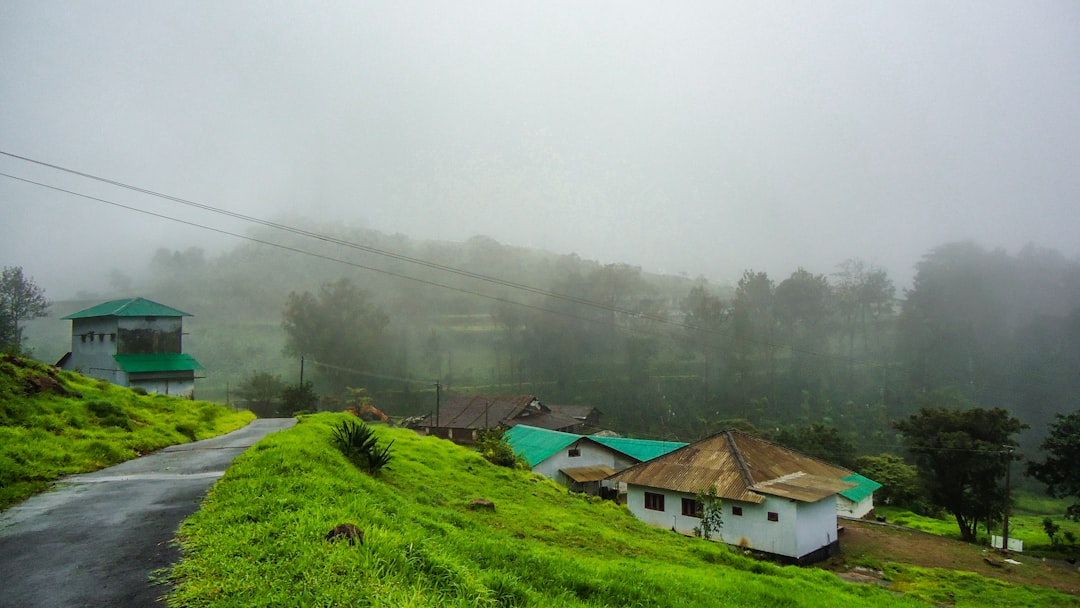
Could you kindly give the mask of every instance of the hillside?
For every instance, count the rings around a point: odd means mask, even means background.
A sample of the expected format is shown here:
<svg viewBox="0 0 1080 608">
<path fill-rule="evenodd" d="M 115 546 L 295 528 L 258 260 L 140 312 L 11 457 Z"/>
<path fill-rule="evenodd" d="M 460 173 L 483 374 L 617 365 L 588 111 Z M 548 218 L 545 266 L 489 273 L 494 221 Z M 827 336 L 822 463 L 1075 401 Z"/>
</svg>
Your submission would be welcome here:
<svg viewBox="0 0 1080 608">
<path fill-rule="evenodd" d="M 179 536 L 184 558 L 168 577 L 177 585 L 168 604 L 187 607 L 254 606 L 779 606 L 927 606 L 922 600 L 959 606 L 1076 606 L 1075 598 L 1049 590 L 1004 584 L 977 576 L 943 570 L 911 572 L 890 589 L 846 583 L 825 570 L 782 567 L 749 559 L 724 546 L 645 526 L 615 504 L 584 499 L 532 473 L 493 466 L 471 450 L 403 429 L 377 428 L 381 442 L 393 441 L 390 467 L 375 478 L 356 470 L 331 444 L 332 426 L 345 418 L 337 413 L 304 417 L 294 429 L 269 437 L 240 457 L 210 493 L 201 510 L 184 523 Z M 340 523 L 358 524 L 367 537 L 362 545 L 326 542 L 323 535 Z M 476 497 L 493 501 L 494 510 L 469 508 Z M 956 596 L 946 603 L 936 598 Z"/>
<path fill-rule="evenodd" d="M 69 372 L 62 372 L 33 360 L 3 354 L 0 358 L 0 509 L 13 504 L 47 487 L 49 483 L 65 475 L 93 471 L 167 446 L 215 436 L 242 427 L 254 417 L 249 411 L 234 412 L 217 404 L 157 395 L 148 395 Z"/>
</svg>

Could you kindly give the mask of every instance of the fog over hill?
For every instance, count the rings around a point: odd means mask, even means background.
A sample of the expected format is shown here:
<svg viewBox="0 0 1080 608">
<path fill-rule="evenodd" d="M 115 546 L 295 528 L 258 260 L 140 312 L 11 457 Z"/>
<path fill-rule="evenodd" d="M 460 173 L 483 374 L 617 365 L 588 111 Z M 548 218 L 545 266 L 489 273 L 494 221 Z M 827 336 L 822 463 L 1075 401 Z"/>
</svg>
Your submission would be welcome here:
<svg viewBox="0 0 1080 608">
<path fill-rule="evenodd" d="M 298 216 L 428 240 L 462 241 L 484 234 L 502 243 L 730 283 L 749 267 L 782 278 L 798 267 L 830 275 L 845 258 L 861 258 L 886 269 L 901 287 L 908 285 L 921 256 L 940 243 L 965 239 L 1015 252 L 1032 242 L 1075 258 L 1080 171 L 1080 10 L 1074 2 L 866 4 L 860 1 L 767 6 L 696 2 L 667 6 L 642 2 L 510 4 L 497 2 L 360 4 L 111 2 L 53 4 L 16 0 L 0 7 L 0 150 L 236 212 L 267 218 Z M 181 251 L 196 245 L 213 256 L 237 246 L 236 239 L 140 211 L 247 235 L 249 224 L 3 155 L 0 182 L 0 264 L 22 266 L 54 299 L 107 290 L 113 268 L 137 278 L 158 246 Z M 86 199 L 20 179 L 95 197 Z"/>
</svg>

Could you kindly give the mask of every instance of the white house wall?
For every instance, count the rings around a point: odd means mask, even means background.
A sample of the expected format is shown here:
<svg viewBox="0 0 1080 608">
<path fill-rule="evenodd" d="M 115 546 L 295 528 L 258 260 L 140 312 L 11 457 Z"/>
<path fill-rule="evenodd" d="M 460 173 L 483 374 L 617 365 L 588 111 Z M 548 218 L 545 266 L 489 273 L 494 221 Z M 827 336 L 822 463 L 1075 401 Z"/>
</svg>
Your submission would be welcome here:
<svg viewBox="0 0 1080 608">
<path fill-rule="evenodd" d="M 194 394 L 194 380 L 174 379 L 154 379 L 150 380 L 144 379 L 131 379 L 127 381 L 131 387 L 141 387 L 149 393 L 177 396 L 185 398 L 192 398 Z"/>
<path fill-rule="evenodd" d="M 94 318 L 73 320 L 71 356 L 63 368 L 91 377 L 102 379 L 114 383 L 118 381 L 118 367 L 113 357 L 116 352 L 116 345 L 117 326 L 115 318 L 100 318 Z"/>
<path fill-rule="evenodd" d="M 723 525 L 719 540 L 725 543 L 783 556 L 798 558 L 836 541 L 836 520 L 835 501 L 827 499 L 813 503 L 801 503 L 780 497 L 766 496 L 762 504 L 722 500 Z M 694 495 L 630 485 L 627 491 L 627 506 L 637 518 L 651 525 L 690 535 L 702 523 L 699 518 L 682 515 L 682 498 L 695 499 Z M 664 495 L 664 511 L 645 509 L 645 491 Z M 731 507 L 741 507 L 743 515 L 734 515 Z M 769 521 L 768 512 L 777 513 L 777 521 Z"/>
<path fill-rule="evenodd" d="M 872 494 L 857 503 L 842 496 L 838 495 L 837 498 L 837 516 L 854 519 L 861 519 L 872 513 L 874 506 Z"/>
<path fill-rule="evenodd" d="M 620 471 L 638 462 L 616 451 L 591 441 L 580 441 L 562 449 L 532 468 L 533 471 L 551 479 L 565 483 L 564 475 L 559 473 L 560 469 L 590 466 L 605 465 L 610 467 L 616 471 Z M 575 457 L 569 455 L 570 450 L 576 447 L 581 454 Z"/>
<path fill-rule="evenodd" d="M 796 557 L 800 557 L 832 543 L 837 540 L 837 525 L 835 501 L 828 498 L 812 503 L 793 503 L 798 505 L 798 520 L 796 530 L 796 536 L 798 544 Z"/>
</svg>

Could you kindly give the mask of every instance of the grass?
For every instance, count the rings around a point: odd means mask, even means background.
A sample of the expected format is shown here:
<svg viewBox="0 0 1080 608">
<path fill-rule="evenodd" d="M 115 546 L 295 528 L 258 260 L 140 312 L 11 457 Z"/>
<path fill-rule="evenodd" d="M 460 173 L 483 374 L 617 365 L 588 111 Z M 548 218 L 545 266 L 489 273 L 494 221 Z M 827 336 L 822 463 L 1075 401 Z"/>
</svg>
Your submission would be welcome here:
<svg viewBox="0 0 1080 608">
<path fill-rule="evenodd" d="M 5 508 L 42 490 L 61 476 L 96 470 L 171 445 L 214 436 L 242 427 L 254 417 L 250 412 L 233 412 L 217 404 L 156 395 L 141 395 L 131 390 L 69 372 L 63 372 L 29 359 L 4 356 L 0 360 L 0 508 Z"/>
<path fill-rule="evenodd" d="M 1080 522 L 1066 520 L 1063 515 L 1072 499 L 1056 499 L 1025 492 L 1017 492 L 1015 496 L 1015 506 L 1010 517 L 1010 538 L 1024 540 L 1024 552 L 1036 552 L 1077 553 L 1080 547 L 1071 547 L 1064 543 L 1064 531 L 1070 531 L 1080 539 Z M 904 509 L 886 506 L 878 506 L 875 512 L 880 516 L 885 516 L 890 523 L 953 539 L 960 539 L 958 526 L 950 515 L 941 519 L 918 515 Z M 1063 544 L 1053 547 L 1042 526 L 1044 517 L 1051 517 L 1061 528 L 1058 537 Z M 979 533 L 980 542 L 989 543 L 989 535 L 984 528 L 980 528 Z M 1001 535 L 1001 524 L 992 527 L 993 534 Z"/>
<path fill-rule="evenodd" d="M 962 583 L 960 606 L 993 605 L 982 601 L 1003 590 L 996 580 L 955 579 L 940 571 L 897 570 L 892 574 L 913 590 L 909 598 L 875 586 L 848 584 L 824 570 L 778 566 L 749 559 L 726 546 L 646 526 L 616 504 L 580 497 L 530 472 L 493 466 L 475 452 L 433 437 L 421 437 L 408 430 L 375 426 L 380 442 L 394 441 L 393 462 L 375 478 L 355 468 L 332 444 L 333 428 L 346 418 L 335 413 L 304 417 L 291 431 L 273 434 L 239 457 L 208 495 L 201 510 L 183 523 L 179 536 L 183 557 L 168 576 L 175 586 L 167 601 L 173 607 L 285 606 L 742 606 L 796 608 L 806 606 L 927 606 L 921 599 L 946 594 Z M 1018 605 L 1075 606 L 1068 595 L 1006 584 L 1007 596 Z M 363 545 L 324 541 L 326 533 L 342 522 L 356 524 L 366 533 Z M 494 501 L 495 511 L 469 508 L 474 497 Z"/>
</svg>

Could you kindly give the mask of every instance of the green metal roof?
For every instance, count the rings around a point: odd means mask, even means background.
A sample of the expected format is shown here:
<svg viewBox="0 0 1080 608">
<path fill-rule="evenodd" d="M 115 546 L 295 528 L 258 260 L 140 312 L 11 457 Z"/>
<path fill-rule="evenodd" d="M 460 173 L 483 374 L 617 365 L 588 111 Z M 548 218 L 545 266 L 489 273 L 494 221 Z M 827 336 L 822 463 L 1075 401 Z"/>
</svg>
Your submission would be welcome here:
<svg viewBox="0 0 1080 608">
<path fill-rule="evenodd" d="M 588 438 L 641 461 L 648 461 L 688 445 L 687 443 L 629 438 L 588 436 Z"/>
<path fill-rule="evenodd" d="M 189 371 L 204 369 L 191 355 L 179 353 L 166 353 L 162 354 L 123 354 L 113 355 L 114 360 L 118 363 L 121 369 L 128 373 L 166 372 Z"/>
<path fill-rule="evenodd" d="M 687 445 L 686 443 L 624 438 L 588 436 L 550 430 L 524 425 L 516 425 L 506 432 L 505 438 L 516 453 L 526 459 L 530 466 L 534 466 L 583 438 L 591 440 L 638 460 L 643 461 L 652 459 Z"/>
<path fill-rule="evenodd" d="M 526 459 L 531 467 L 536 465 L 575 442 L 581 439 L 580 435 L 538 428 L 525 425 L 516 425 L 507 431 L 504 437 L 515 453 Z"/>
<path fill-rule="evenodd" d="M 872 495 L 874 491 L 881 488 L 882 484 L 858 474 L 854 474 L 842 478 L 842 481 L 858 484 L 854 487 L 838 493 L 852 501 L 857 503 Z"/>
<path fill-rule="evenodd" d="M 190 314 L 140 297 L 109 301 L 63 317 L 63 319 L 76 319 L 113 316 L 124 317 L 174 317 L 193 316 Z"/>
</svg>

